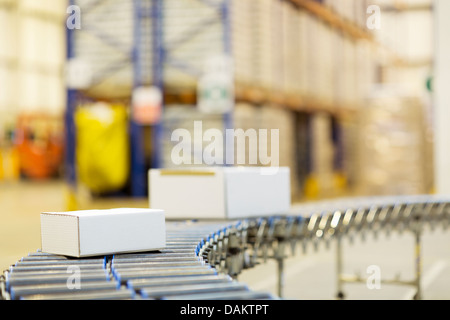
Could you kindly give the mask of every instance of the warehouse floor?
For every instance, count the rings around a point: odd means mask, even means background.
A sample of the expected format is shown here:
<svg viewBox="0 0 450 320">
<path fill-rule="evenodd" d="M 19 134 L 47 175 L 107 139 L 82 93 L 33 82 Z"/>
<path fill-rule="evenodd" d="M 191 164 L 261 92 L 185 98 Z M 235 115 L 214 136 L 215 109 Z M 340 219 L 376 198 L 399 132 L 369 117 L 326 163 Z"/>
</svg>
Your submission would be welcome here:
<svg viewBox="0 0 450 320">
<path fill-rule="evenodd" d="M 56 181 L 35 182 L 27 181 L 28 182 L 0 183 L 0 269 L 3 270 L 23 256 L 36 249 L 40 248 L 40 213 L 46 211 L 66 211 L 68 207 L 68 189 L 63 181 L 54 180 Z M 81 192 L 77 194 L 78 204 L 78 209 L 84 209 L 122 207 L 148 207 L 148 200 L 144 199 L 133 200 L 127 199 L 110 199 L 94 200 Z"/>
<path fill-rule="evenodd" d="M 0 183 L 0 269 L 3 270 L 23 256 L 40 247 L 40 228 L 39 213 L 43 211 L 58 211 L 66 209 L 67 190 L 63 182 L 53 181 L 49 182 Z M 348 240 L 344 240 L 343 251 L 344 273 L 358 273 L 363 277 L 371 276 L 367 271 L 368 267 L 375 266 L 379 268 L 381 279 L 392 279 L 398 275 L 403 280 L 412 280 L 414 276 L 414 243 L 412 235 L 407 233 L 400 235 L 395 233 L 388 237 L 381 233 L 376 241 L 371 234 L 364 243 L 357 237 L 351 246 Z M 284 299 L 334 299 L 336 291 L 335 256 L 335 243 L 332 242 L 328 251 L 322 243 L 316 253 L 310 245 L 306 254 L 302 253 L 301 248 L 297 247 L 295 257 L 288 257 L 285 264 L 285 274 Z M 424 299 L 450 299 L 450 229 L 446 232 L 438 229 L 433 232 L 427 231 L 423 235 L 422 286 Z M 381 284 L 381 288 L 370 290 L 366 283 L 343 285 L 347 299 L 411 299 L 414 294 L 413 287 Z M 246 270 L 239 276 L 239 280 L 248 284 L 251 289 L 262 291 L 269 291 L 276 295 L 277 279 L 277 267 L 274 261 L 270 260 L 250 270 Z M 148 205 L 145 199 L 135 201 L 116 199 L 93 201 L 89 199 L 81 204 L 81 208 L 95 207 L 100 208 L 125 206 L 144 207 Z"/>
</svg>

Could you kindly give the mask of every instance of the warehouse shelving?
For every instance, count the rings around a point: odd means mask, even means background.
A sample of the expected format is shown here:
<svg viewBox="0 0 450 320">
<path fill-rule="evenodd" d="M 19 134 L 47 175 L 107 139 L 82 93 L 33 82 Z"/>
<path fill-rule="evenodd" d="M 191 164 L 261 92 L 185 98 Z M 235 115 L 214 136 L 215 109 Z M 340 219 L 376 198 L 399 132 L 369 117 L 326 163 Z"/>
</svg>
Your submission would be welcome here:
<svg viewBox="0 0 450 320">
<path fill-rule="evenodd" d="M 43 128 L 51 128 L 52 135 L 59 136 L 62 132 L 61 128 L 62 120 L 60 116 L 65 104 L 63 87 L 64 43 L 63 23 L 65 19 L 65 6 L 64 2 L 52 3 L 40 3 L 18 0 L 0 0 L 0 41 L 2 45 L 0 49 L 0 81 L 2 88 L 0 95 L 0 152 L 5 163 L 3 176 L 7 179 L 17 180 L 21 178 L 28 179 L 37 179 L 35 173 L 53 162 L 57 157 L 48 156 L 46 147 L 46 143 L 51 144 L 50 139 Z M 40 175 L 41 178 L 48 178 L 48 175 Z"/>
<path fill-rule="evenodd" d="M 179 104 L 188 106 L 197 104 L 196 84 L 202 72 L 200 62 L 205 56 L 203 48 L 198 50 L 199 54 L 194 57 L 185 52 L 180 53 L 180 48 L 186 50 L 195 37 L 201 37 L 208 32 L 215 32 L 215 43 L 207 43 L 209 48 L 216 53 L 233 55 L 232 10 L 233 1 L 229 0 L 200 0 L 182 4 L 173 1 L 151 0 L 134 0 L 132 6 L 132 14 L 128 13 L 132 21 L 133 27 L 132 35 L 133 43 L 121 44 L 119 38 L 110 37 L 92 24 L 83 30 L 68 30 L 68 58 L 74 57 L 73 38 L 74 32 L 85 32 L 90 33 L 112 49 L 122 51 L 122 60 L 118 60 L 111 68 L 107 68 L 98 75 L 97 82 L 101 82 L 102 78 L 111 75 L 124 66 L 131 65 L 132 80 L 123 99 L 130 99 L 132 89 L 144 85 L 152 85 L 160 88 L 163 93 L 163 105 Z M 286 92 L 277 88 L 269 88 L 259 84 L 235 79 L 235 101 L 259 105 L 264 105 L 291 111 L 311 114 L 325 113 L 331 116 L 334 120 L 352 118 L 358 115 L 358 102 L 352 103 L 330 99 L 323 99 L 317 93 L 310 94 Z M 272 0 L 281 4 L 289 3 L 299 11 L 328 26 L 333 33 L 354 43 L 365 43 L 374 53 L 378 64 L 404 68 L 429 64 L 429 61 L 411 61 L 399 56 L 389 48 L 378 42 L 372 32 L 362 25 L 343 16 L 322 2 L 310 0 Z M 130 179 L 132 196 L 144 196 L 146 192 L 146 173 L 147 165 L 142 145 L 144 141 L 142 126 L 130 119 L 131 166 Z M 80 98 L 99 98 L 89 90 L 82 92 L 69 90 L 66 120 L 68 137 L 68 173 L 70 183 L 75 184 L 75 149 L 73 116 L 76 106 L 76 101 Z M 164 123 L 160 122 L 151 126 L 152 138 L 152 160 L 151 167 L 163 167 L 163 146 L 161 142 L 164 132 Z M 104 6 L 115 1 L 91 1 L 71 0 L 72 4 L 79 2 L 84 5 L 83 10 L 85 15 L 98 6 Z M 193 4 L 197 11 L 194 22 L 190 22 L 188 13 L 183 14 L 177 6 L 188 7 Z M 233 112 L 222 115 L 223 128 L 233 128 Z M 400 11 L 410 8 L 402 2 L 396 2 L 394 9 Z M 180 83 L 173 82 L 173 74 L 181 75 L 184 80 Z M 189 24 L 181 26 L 179 20 Z M 337 138 L 342 135 L 336 133 Z"/>
<path fill-rule="evenodd" d="M 329 8 L 318 2 L 313 0 L 288 0 L 306 10 L 317 17 L 326 22 L 335 28 L 341 31 L 347 35 L 357 40 L 361 39 L 372 40 L 373 38 L 370 33 L 367 32 L 353 23 L 346 20 L 334 12 Z"/>
<path fill-rule="evenodd" d="M 265 102 L 286 107 L 293 110 L 306 111 L 323 111 L 335 114 L 352 114 L 355 110 L 351 107 L 345 107 L 335 108 L 335 106 L 321 102 L 317 98 L 312 96 L 290 95 L 258 87 L 252 84 L 247 85 L 242 83 L 236 83 L 235 90 L 236 101 L 255 103 L 260 103 Z M 374 41 L 370 33 L 367 32 L 353 23 L 345 20 L 328 8 L 317 2 L 310 0 L 288 0 L 299 7 L 299 10 L 304 9 L 325 22 L 336 28 L 354 40 L 365 40 Z M 187 103 L 195 103 L 195 90 L 186 89 L 178 95 L 183 96 L 187 98 Z M 225 31 L 223 37 L 226 39 L 230 38 L 229 31 Z M 174 94 L 178 89 L 171 90 L 169 83 L 167 90 Z M 187 63 L 184 61 L 179 65 L 186 68 Z M 186 34 L 191 34 L 188 30 Z M 227 21 L 225 17 L 223 21 Z"/>
<path fill-rule="evenodd" d="M 367 41 L 372 45 L 373 49 L 386 56 L 389 61 L 393 64 L 400 67 L 413 67 L 417 65 L 427 65 L 431 63 L 429 60 L 421 61 L 411 61 L 400 56 L 375 39 L 372 33 L 366 28 L 359 26 L 353 22 L 349 21 L 321 3 L 313 0 L 288 0 L 305 10 L 306 10 L 323 21 L 350 37 L 356 41 L 361 40 Z M 414 10 L 432 10 L 432 5 L 419 3 L 417 4 L 412 4 L 401 0 L 397 0 L 390 6 L 383 6 L 380 10 L 385 11 L 404 12 Z"/>
<path fill-rule="evenodd" d="M 115 8 L 119 3 L 113 0 L 105 1 L 83 1 L 71 0 L 69 5 L 81 5 L 83 12 L 83 24 L 80 30 L 67 29 L 67 56 L 68 60 L 75 58 L 81 53 L 91 59 L 91 67 L 95 66 L 91 87 L 83 90 L 69 89 L 67 93 L 67 108 L 65 121 L 66 125 L 67 147 L 66 163 L 68 184 L 75 187 L 77 183 L 75 154 L 76 144 L 75 138 L 76 132 L 74 120 L 74 116 L 77 105 L 80 101 L 102 99 L 109 101 L 115 99 L 114 95 L 99 91 L 91 90 L 121 70 L 126 79 L 118 79 L 124 81 L 126 89 L 119 94 L 119 99 L 129 101 L 133 87 L 151 84 L 152 78 L 151 48 L 152 48 L 151 40 L 153 4 L 150 0 L 137 0 L 131 3 L 126 9 L 133 9 L 128 12 L 118 12 Z M 131 165 L 130 172 L 130 191 L 133 196 L 145 196 L 147 184 L 146 179 L 146 168 L 144 149 L 143 126 L 135 121 L 130 117 L 129 125 Z M 132 27 L 123 31 L 128 33 L 121 37 L 111 36 L 111 30 L 114 26 L 114 21 L 111 21 L 108 12 L 94 12 L 99 7 L 113 10 L 115 19 L 123 13 L 122 26 Z M 92 47 L 101 45 L 103 52 L 96 52 L 94 47 L 93 52 L 89 52 L 87 48 L 79 48 L 80 44 L 89 45 L 87 38 L 81 38 L 84 34 L 95 39 Z M 89 15 L 93 12 L 94 18 L 89 19 Z M 112 53 L 113 58 L 108 57 L 108 53 Z M 126 18 L 130 19 L 127 25 Z M 105 56 L 105 50 L 109 50 Z M 105 66 L 104 60 L 108 61 Z M 130 79 L 125 77 L 131 75 Z"/>
<path fill-rule="evenodd" d="M 368 43 L 374 51 L 385 57 L 389 63 L 397 67 L 412 67 L 432 64 L 430 60 L 411 61 L 399 56 L 383 44 L 379 43 L 367 29 L 357 25 L 353 22 L 347 20 L 323 4 L 313 0 L 288 0 L 300 8 L 307 11 L 314 16 L 338 30 L 354 41 L 364 41 Z M 317 111 L 322 111 L 330 113 L 337 116 L 351 116 L 355 114 L 358 106 L 339 106 L 326 104 L 322 103 L 313 97 L 307 97 L 299 95 L 291 96 L 281 93 L 276 93 L 249 85 L 249 86 L 239 84 L 236 88 L 236 100 L 254 103 L 269 102 L 286 107 L 293 110 L 312 112 Z M 396 1 L 393 9 L 398 11 L 411 10 L 431 10 L 430 5 L 425 5 L 415 6 L 406 4 L 401 1 Z"/>
<path fill-rule="evenodd" d="M 399 56 L 383 44 L 379 43 L 368 29 L 360 26 L 342 17 L 331 9 L 319 2 L 312 0 L 289 0 L 301 10 L 305 10 L 322 21 L 326 23 L 354 41 L 364 41 L 370 44 L 371 48 L 382 56 L 391 64 L 397 67 L 412 67 L 432 64 L 430 60 L 411 61 Z M 340 106 L 325 104 L 319 101 L 316 97 L 297 95 L 288 95 L 281 92 L 275 92 L 254 86 L 237 83 L 235 91 L 236 99 L 243 102 L 258 103 L 267 102 L 286 107 L 293 110 L 312 112 L 317 111 L 324 111 L 338 116 L 342 115 L 347 116 L 355 113 L 357 106 Z M 398 11 L 411 10 L 430 10 L 429 5 L 414 6 L 398 1 L 393 8 Z M 195 92 L 187 90 L 183 93 L 189 103 L 195 103 Z"/>
<path fill-rule="evenodd" d="M 294 111 L 298 111 L 310 113 L 319 112 L 324 112 L 337 117 L 353 117 L 358 109 L 347 106 L 340 107 L 335 104 L 329 104 L 321 102 L 313 97 L 306 97 L 298 95 L 291 95 L 280 93 L 276 93 L 261 89 L 249 86 L 239 85 L 236 89 L 235 95 L 237 101 L 257 104 L 270 103 L 273 107 L 284 108 Z"/>
</svg>

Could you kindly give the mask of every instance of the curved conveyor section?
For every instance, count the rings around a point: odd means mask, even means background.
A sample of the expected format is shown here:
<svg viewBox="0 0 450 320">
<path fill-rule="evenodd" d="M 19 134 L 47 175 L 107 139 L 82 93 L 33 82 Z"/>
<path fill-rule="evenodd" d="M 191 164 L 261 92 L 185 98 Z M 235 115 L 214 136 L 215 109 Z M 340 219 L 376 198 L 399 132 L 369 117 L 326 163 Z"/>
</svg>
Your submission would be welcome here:
<svg viewBox="0 0 450 320">
<path fill-rule="evenodd" d="M 446 228 L 450 221 L 450 199 L 431 196 L 415 196 L 411 197 L 387 197 L 353 198 L 304 204 L 296 207 L 289 214 L 264 218 L 217 222 L 196 221 L 167 222 L 167 244 L 164 250 L 154 252 L 127 254 L 81 259 L 74 259 L 36 251 L 21 259 L 4 272 L 0 279 L 0 298 L 5 299 L 179 299 L 202 300 L 225 299 L 229 300 L 250 299 L 279 299 L 268 293 L 251 291 L 245 284 L 236 280 L 240 272 L 270 258 L 278 261 L 280 279 L 282 278 L 283 260 L 288 256 L 287 252 L 294 254 L 298 243 L 303 249 L 312 244 L 316 249 L 321 242 L 337 241 L 338 246 L 342 237 L 364 236 L 369 232 L 414 232 L 419 245 L 421 231 L 427 226 L 432 230 L 438 226 Z M 420 270 L 417 270 L 417 293 L 416 298 L 420 298 Z M 338 298 L 342 298 L 343 294 L 338 287 Z M 281 280 L 279 286 L 279 296 L 282 292 Z"/>
</svg>

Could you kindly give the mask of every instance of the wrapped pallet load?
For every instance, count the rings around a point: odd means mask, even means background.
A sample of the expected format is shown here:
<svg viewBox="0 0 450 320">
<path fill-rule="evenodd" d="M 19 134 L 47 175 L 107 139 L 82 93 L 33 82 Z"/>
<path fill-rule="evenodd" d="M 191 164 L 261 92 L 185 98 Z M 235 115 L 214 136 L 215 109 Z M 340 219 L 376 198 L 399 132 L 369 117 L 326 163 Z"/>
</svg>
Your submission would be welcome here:
<svg viewBox="0 0 450 320">
<path fill-rule="evenodd" d="M 367 104 L 363 113 L 361 113 L 360 126 L 359 157 L 361 165 L 359 169 L 359 189 L 366 194 L 421 194 L 431 191 L 426 189 L 426 170 L 427 164 L 426 127 L 424 113 L 424 107 L 422 101 L 414 95 L 400 89 L 392 87 L 381 87 L 375 89 L 367 100 Z"/>
</svg>

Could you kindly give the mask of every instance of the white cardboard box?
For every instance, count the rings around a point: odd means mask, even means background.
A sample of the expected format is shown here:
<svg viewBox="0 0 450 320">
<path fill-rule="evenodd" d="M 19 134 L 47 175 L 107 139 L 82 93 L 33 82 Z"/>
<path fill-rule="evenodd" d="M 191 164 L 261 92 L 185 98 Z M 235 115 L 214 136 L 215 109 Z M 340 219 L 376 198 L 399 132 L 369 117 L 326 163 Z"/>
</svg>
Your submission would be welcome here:
<svg viewBox="0 0 450 320">
<path fill-rule="evenodd" d="M 290 168 L 269 168 L 247 167 L 209 167 L 207 168 L 183 169 L 150 169 L 149 174 L 149 200 L 152 207 L 157 207 L 164 210 L 168 219 L 230 219 L 265 216 L 285 214 L 290 210 Z M 262 171 L 268 169 L 272 171 Z"/>
<path fill-rule="evenodd" d="M 165 247 L 165 216 L 163 210 L 149 209 L 138 209 L 121 208 L 117 209 L 97 210 L 88 210 L 65 212 L 47 212 L 41 213 L 41 241 L 42 251 L 50 253 L 76 257 L 81 257 L 103 255 L 128 252 L 136 252 L 156 250 Z"/>
</svg>

